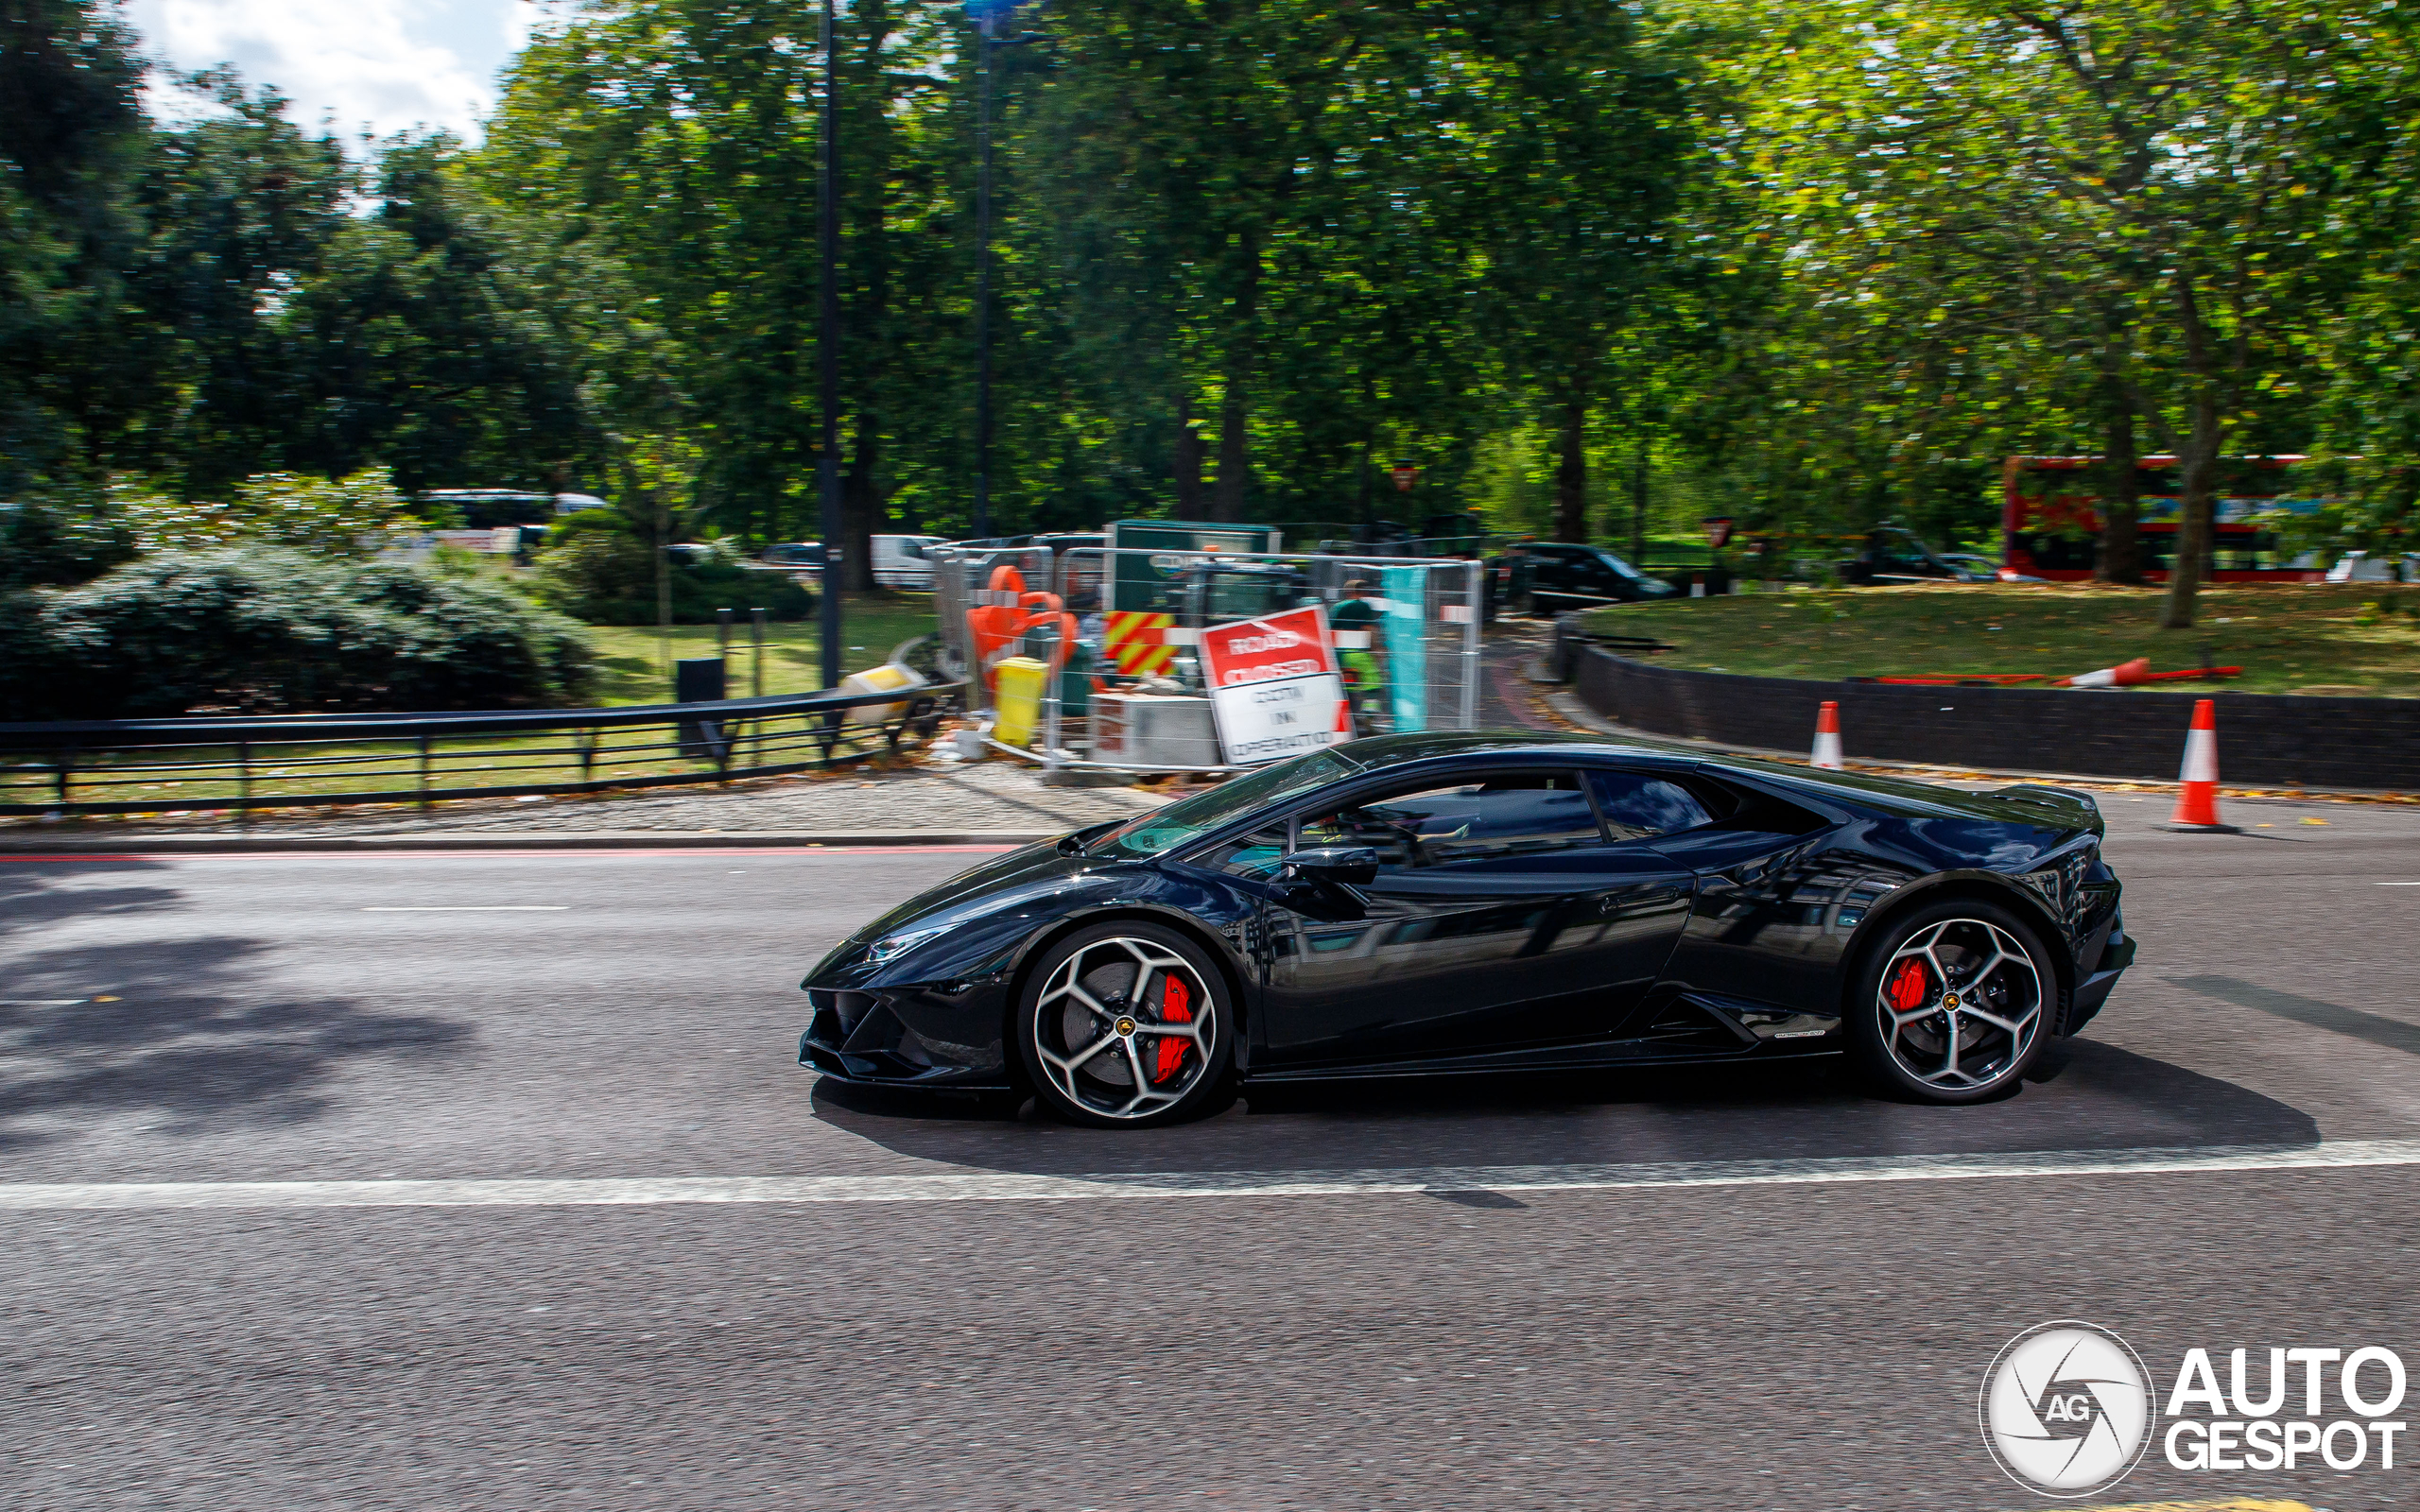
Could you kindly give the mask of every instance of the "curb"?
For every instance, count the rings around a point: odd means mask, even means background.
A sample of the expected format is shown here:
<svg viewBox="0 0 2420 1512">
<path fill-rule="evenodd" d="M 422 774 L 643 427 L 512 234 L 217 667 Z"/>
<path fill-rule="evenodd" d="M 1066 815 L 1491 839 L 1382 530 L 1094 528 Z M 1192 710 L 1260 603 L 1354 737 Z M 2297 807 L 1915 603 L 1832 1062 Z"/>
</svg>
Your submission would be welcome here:
<svg viewBox="0 0 2420 1512">
<path fill-rule="evenodd" d="M 0 855 L 91 853 L 99 854 L 379 852 L 630 849 L 857 848 L 1020 845 L 1049 839 L 1062 832 L 1015 831 L 804 833 L 763 831 L 476 831 L 317 836 L 124 835 L 0 835 Z"/>
<path fill-rule="evenodd" d="M 1953 781 L 1964 778 L 1998 778 L 2098 789 L 2173 790 L 2178 784 L 2175 780 L 2125 778 L 1894 761 L 1860 761 L 1853 758 L 1844 763 L 1849 770 L 1884 774 L 1904 773 L 1924 781 Z M 1700 750 L 1806 765 L 1809 760 L 1805 749 L 1786 750 L 1733 745 L 1687 737 L 1661 734 L 1617 724 L 1594 712 L 1575 692 L 1564 691 L 1546 693 L 1544 701 L 1557 715 L 1583 729 L 1610 736 Z M 2221 785 L 2220 795 L 2231 799 L 2294 799 L 2320 800 L 2410 802 L 2411 796 L 2402 790 L 2294 788 L 2290 792 L 2274 786 L 2242 788 Z"/>
</svg>

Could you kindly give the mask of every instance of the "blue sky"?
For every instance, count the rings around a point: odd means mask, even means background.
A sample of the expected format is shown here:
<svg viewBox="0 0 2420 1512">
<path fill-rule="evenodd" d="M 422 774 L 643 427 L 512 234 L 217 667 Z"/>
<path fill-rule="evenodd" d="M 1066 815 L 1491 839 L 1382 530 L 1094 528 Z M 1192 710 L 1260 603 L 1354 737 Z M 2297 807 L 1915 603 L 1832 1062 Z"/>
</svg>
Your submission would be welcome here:
<svg viewBox="0 0 2420 1512">
<path fill-rule="evenodd" d="M 476 142 L 479 121 L 496 99 L 498 73 L 534 27 L 544 24 L 558 0 L 126 0 L 125 14 L 142 36 L 147 56 L 182 70 L 233 63 L 251 86 L 273 85 L 294 101 L 296 118 L 313 125 L 326 117 L 349 138 L 365 129 L 381 136 L 414 128 L 443 128 Z M 156 108 L 173 113 L 174 102 L 162 100 Z"/>
</svg>

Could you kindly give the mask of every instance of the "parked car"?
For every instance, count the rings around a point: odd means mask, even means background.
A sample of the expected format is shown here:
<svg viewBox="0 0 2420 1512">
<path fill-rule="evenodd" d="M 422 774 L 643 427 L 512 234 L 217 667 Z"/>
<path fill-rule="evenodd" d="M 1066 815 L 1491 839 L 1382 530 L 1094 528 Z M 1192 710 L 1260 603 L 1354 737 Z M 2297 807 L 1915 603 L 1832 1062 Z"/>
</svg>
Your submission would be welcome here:
<svg viewBox="0 0 2420 1512">
<path fill-rule="evenodd" d="M 2420 582 L 2420 555 L 2406 553 L 2399 556 L 2357 550 L 2347 553 L 2326 571 L 2325 579 L 2329 583 L 2402 582 Z"/>
<path fill-rule="evenodd" d="M 887 588 L 929 591 L 933 588 L 933 565 L 923 554 L 926 546 L 941 543 L 942 538 L 929 536 L 874 535 L 872 540 L 873 579 L 879 585 Z"/>
<path fill-rule="evenodd" d="M 1936 554 L 1941 561 L 1964 571 L 1979 580 L 1991 580 L 2001 577 L 2000 566 L 1987 558 L 1976 553 L 1945 552 Z"/>
<path fill-rule="evenodd" d="M 1660 578 L 1650 576 L 1612 552 L 1598 546 L 1535 541 L 1525 548 L 1530 562 L 1530 599 L 1536 612 L 1545 613 L 1675 596 L 1681 590 Z"/>
<path fill-rule="evenodd" d="M 1868 532 L 1864 548 L 1855 557 L 1836 564 L 1843 580 L 1863 587 L 1942 581 L 1966 583 L 1996 581 L 1998 570 L 1986 563 L 1980 569 L 1957 562 L 1932 551 L 1921 538 L 1902 527 L 1884 525 Z"/>
<path fill-rule="evenodd" d="M 823 546 L 819 542 L 788 542 L 769 545 L 760 553 L 759 560 L 769 566 L 809 569 L 820 572 L 823 564 Z"/>
<path fill-rule="evenodd" d="M 942 538 L 927 536 L 876 535 L 872 538 L 873 577 L 878 586 L 929 591 L 932 586 L 933 564 L 924 557 L 924 547 L 941 542 Z M 824 548 L 821 542 L 803 541 L 772 544 L 760 553 L 759 559 L 764 565 L 820 575 L 824 565 Z M 846 562 L 845 552 L 838 559 Z"/>
</svg>

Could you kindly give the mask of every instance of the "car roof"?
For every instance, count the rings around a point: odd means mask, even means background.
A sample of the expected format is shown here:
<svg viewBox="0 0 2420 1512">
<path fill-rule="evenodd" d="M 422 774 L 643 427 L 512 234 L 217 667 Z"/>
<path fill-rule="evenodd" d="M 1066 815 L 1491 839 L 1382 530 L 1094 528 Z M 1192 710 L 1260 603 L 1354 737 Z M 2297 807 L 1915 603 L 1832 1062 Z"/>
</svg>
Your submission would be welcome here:
<svg viewBox="0 0 2420 1512">
<path fill-rule="evenodd" d="M 1462 759 L 1477 756 L 1537 756 L 1564 762 L 1584 754 L 1611 757 L 1683 757 L 1693 760 L 1702 759 L 1701 751 L 1647 741 L 1619 740 L 1586 732 L 1522 730 L 1478 730 L 1474 731 L 1427 731 L 1365 737 L 1329 748 L 1367 771 L 1434 759 Z"/>
<path fill-rule="evenodd" d="M 1991 793 L 1974 793 L 1878 774 L 1824 770 L 1645 738 L 1614 738 L 1593 732 L 1499 730 L 1422 732 L 1368 737 L 1328 748 L 1359 767 L 1353 780 L 1422 762 L 1481 759 L 1492 765 L 1516 765 L 1526 760 L 1563 763 L 1577 761 L 1651 762 L 1669 767 L 1688 766 L 1737 779 L 1776 784 L 1789 794 L 1859 809 L 1905 815 L 1954 814 L 2003 821 L 2014 818 Z"/>
</svg>

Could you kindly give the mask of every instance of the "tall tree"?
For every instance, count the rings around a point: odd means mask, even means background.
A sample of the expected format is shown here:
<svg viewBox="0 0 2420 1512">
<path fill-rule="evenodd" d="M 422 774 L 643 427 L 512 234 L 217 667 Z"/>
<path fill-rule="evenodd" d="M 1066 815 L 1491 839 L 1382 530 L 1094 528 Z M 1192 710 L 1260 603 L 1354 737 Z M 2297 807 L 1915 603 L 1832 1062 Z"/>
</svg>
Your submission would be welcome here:
<svg viewBox="0 0 2420 1512">
<path fill-rule="evenodd" d="M 1485 216 L 1475 237 L 1487 263 L 1483 293 L 1491 336 L 1515 372 L 1514 387 L 1536 396 L 1555 440 L 1556 532 L 1564 541 L 1588 539 L 1586 463 L 1590 417 L 1622 379 L 1610 362 L 1639 298 L 1669 254 L 1666 222 L 1677 207 L 1687 144 L 1684 82 L 1674 64 L 1641 39 L 1634 12 L 1617 4 L 1570 8 L 1542 0 L 1516 0 L 1474 24 L 1471 50 L 1480 81 L 1473 92 L 1478 131 L 1466 164 L 1475 180 L 1466 202 Z"/>
<path fill-rule="evenodd" d="M 117 333 L 125 298 L 122 275 L 141 231 L 127 193 L 147 137 L 138 97 L 144 69 L 131 36 L 112 7 L 88 0 L 15 0 L 0 12 L 0 490 L 14 492 L 56 472 L 88 472 L 100 466 L 112 433 L 127 423 L 123 381 L 140 376 L 123 358 Z"/>
</svg>

